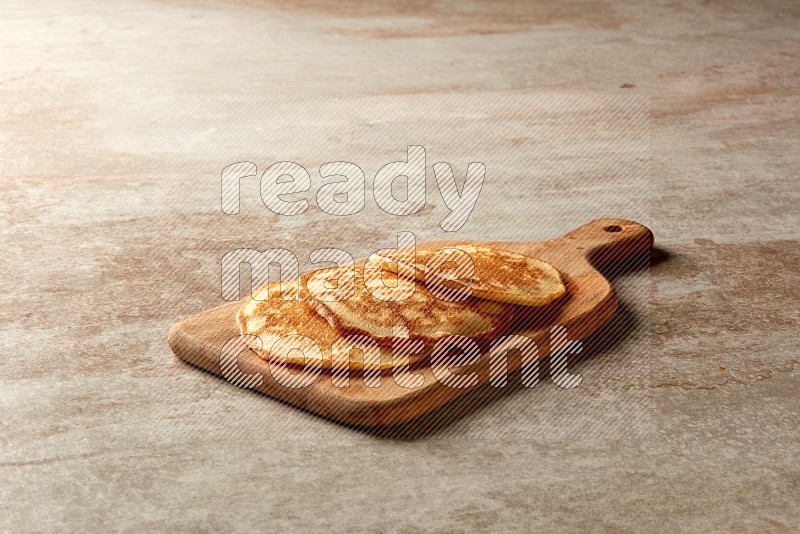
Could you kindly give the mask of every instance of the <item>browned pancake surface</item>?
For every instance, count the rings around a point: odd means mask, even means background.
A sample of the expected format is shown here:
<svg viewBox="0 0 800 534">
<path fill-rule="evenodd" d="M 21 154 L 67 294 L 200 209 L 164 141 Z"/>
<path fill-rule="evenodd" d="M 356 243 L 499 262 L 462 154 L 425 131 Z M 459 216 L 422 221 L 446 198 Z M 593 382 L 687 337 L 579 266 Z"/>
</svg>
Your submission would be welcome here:
<svg viewBox="0 0 800 534">
<path fill-rule="evenodd" d="M 403 281 L 413 283 L 413 295 L 400 301 L 377 299 L 366 287 L 363 268 L 357 267 L 355 271 L 353 296 L 335 301 L 334 294 L 341 294 L 341 287 L 326 287 L 323 280 L 337 278 L 343 275 L 340 268 L 322 270 L 302 297 L 337 330 L 344 332 L 366 334 L 383 346 L 391 343 L 393 327 L 400 327 L 407 330 L 409 337 L 430 344 L 450 335 L 459 335 L 479 339 L 501 334 L 506 330 L 511 312 L 511 305 L 471 298 L 458 302 L 447 301 L 434 297 L 419 281 Z M 387 286 L 392 287 L 399 283 L 396 274 L 383 270 L 383 280 Z M 311 299 L 309 292 L 317 297 Z"/>
<path fill-rule="evenodd" d="M 473 297 L 528 306 L 543 306 L 562 296 L 566 289 L 559 272 L 552 266 L 544 261 L 503 250 L 486 247 L 467 245 L 453 245 L 449 247 L 421 249 L 416 251 L 415 270 L 416 277 L 420 280 L 429 280 L 437 274 L 446 279 L 449 274 L 455 273 L 456 262 L 446 261 L 448 257 L 456 258 L 458 253 L 452 253 L 452 249 L 466 253 L 474 266 L 474 272 L 467 276 L 459 273 L 451 282 L 443 281 L 446 287 L 465 287 Z M 385 268 L 397 272 L 397 265 L 393 259 L 386 257 Z M 434 261 L 429 261 L 435 256 Z"/>
<path fill-rule="evenodd" d="M 237 320 L 241 333 L 261 338 L 261 345 L 253 341 L 248 343 L 258 355 L 270 362 L 325 369 L 332 368 L 331 346 L 343 336 L 343 332 L 333 327 L 309 305 L 305 287 L 309 274 L 301 276 L 301 296 L 305 294 L 307 298 L 303 300 L 285 300 L 279 295 L 279 283 L 270 284 L 259 289 L 255 294 L 255 299 L 251 297 L 247 299 L 237 315 Z M 383 372 L 391 370 L 393 366 L 391 348 L 380 347 L 380 362 L 364 362 L 364 352 L 358 348 L 366 348 L 363 344 L 355 343 L 348 356 L 350 369 L 358 371 L 377 368 Z M 309 337 L 318 345 L 320 351 L 315 359 L 313 350 L 295 351 L 289 352 L 286 358 L 275 355 L 271 350 L 282 337 L 298 334 Z M 425 354 L 409 355 L 407 363 L 412 364 L 425 357 Z M 299 348 L 310 348 L 309 344 L 299 344 Z"/>
</svg>

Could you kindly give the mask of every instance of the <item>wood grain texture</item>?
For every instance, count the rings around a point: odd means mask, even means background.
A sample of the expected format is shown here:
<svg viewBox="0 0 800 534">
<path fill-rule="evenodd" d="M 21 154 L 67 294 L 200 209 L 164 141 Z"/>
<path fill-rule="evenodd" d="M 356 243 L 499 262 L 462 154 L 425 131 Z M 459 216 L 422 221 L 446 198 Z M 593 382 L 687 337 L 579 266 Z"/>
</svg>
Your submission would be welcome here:
<svg viewBox="0 0 800 534">
<path fill-rule="evenodd" d="M 493 241 L 459 242 L 502 249 L 541 259 L 555 266 L 562 274 L 568 289 L 565 297 L 550 305 L 539 308 L 518 308 L 522 313 L 511 333 L 531 339 L 537 344 L 539 358 L 550 355 L 550 330 L 554 325 L 565 328 L 570 340 L 584 339 L 606 323 L 616 310 L 617 298 L 612 286 L 595 268 L 595 264 L 612 261 L 624 261 L 649 251 L 653 243 L 653 236 L 649 229 L 636 222 L 618 219 L 597 219 L 561 237 L 538 243 L 503 242 Z M 268 363 L 247 348 L 239 357 L 239 368 L 246 374 L 259 373 L 264 379 L 253 389 L 338 421 L 359 426 L 392 426 L 415 419 L 490 381 L 490 361 L 486 350 L 476 363 L 463 366 L 454 371 L 460 374 L 477 373 L 478 380 L 468 387 L 453 387 L 438 380 L 429 365 L 412 371 L 423 377 L 424 384 L 418 388 L 403 387 L 390 377 L 383 377 L 378 387 L 369 387 L 357 376 L 351 376 L 348 387 L 338 387 L 333 384 L 330 375 L 322 374 L 305 387 L 288 387 L 275 378 Z M 220 362 L 223 346 L 240 335 L 235 316 L 242 303 L 238 301 L 198 313 L 177 324 L 169 330 L 169 344 L 174 353 L 185 361 L 222 376 Z M 520 356 L 509 354 L 506 368 L 508 373 L 516 372 L 523 363 Z M 449 242 L 435 242 L 420 245 L 438 247 Z M 511 343 L 509 349 L 520 348 L 519 344 Z"/>
</svg>

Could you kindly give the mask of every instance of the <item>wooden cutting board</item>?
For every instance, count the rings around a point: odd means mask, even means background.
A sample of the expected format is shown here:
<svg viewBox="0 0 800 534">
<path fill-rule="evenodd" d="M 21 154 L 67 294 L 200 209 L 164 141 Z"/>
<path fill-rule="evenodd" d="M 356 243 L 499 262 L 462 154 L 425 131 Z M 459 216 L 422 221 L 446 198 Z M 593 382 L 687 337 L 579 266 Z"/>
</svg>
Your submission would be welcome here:
<svg viewBox="0 0 800 534">
<path fill-rule="evenodd" d="M 586 338 L 609 320 L 616 310 L 617 298 L 612 286 L 594 267 L 606 262 L 631 259 L 649 251 L 653 243 L 653 236 L 649 229 L 635 222 L 618 219 L 597 219 L 561 237 L 537 243 L 482 241 L 469 243 L 512 251 L 547 261 L 561 272 L 567 286 L 567 294 L 557 302 L 541 308 L 516 308 L 512 333 L 535 340 L 540 360 L 550 354 L 553 327 L 563 327 L 571 341 Z M 382 376 L 377 387 L 371 382 L 367 387 L 362 376 L 351 373 L 348 387 L 339 387 L 341 382 L 334 383 L 330 374 L 322 373 L 311 384 L 301 388 L 286 387 L 273 377 L 268 363 L 247 348 L 239 354 L 238 364 L 240 372 L 250 375 L 250 388 L 327 417 L 346 423 L 369 427 L 396 425 L 416 418 L 490 381 L 489 353 L 485 350 L 477 362 L 452 370 L 459 375 L 477 374 L 477 380 L 466 387 L 452 387 L 436 379 L 430 365 L 411 370 L 425 378 L 422 386 L 414 388 L 399 386 L 392 376 Z M 223 345 L 240 334 L 234 317 L 242 302 L 232 302 L 194 315 L 173 326 L 168 336 L 171 349 L 181 359 L 218 375 L 223 375 L 220 363 Z M 518 350 L 511 350 L 506 365 L 506 373 L 517 371 L 524 363 Z M 455 242 L 419 243 L 418 248 Z M 498 384 L 495 367 L 492 384 Z"/>
</svg>

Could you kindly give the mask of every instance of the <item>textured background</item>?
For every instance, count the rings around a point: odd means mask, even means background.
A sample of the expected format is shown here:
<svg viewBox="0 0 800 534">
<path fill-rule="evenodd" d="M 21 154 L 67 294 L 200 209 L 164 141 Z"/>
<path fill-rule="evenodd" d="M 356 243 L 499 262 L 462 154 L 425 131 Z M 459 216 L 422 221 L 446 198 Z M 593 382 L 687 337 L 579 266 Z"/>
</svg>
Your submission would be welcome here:
<svg viewBox="0 0 800 534">
<path fill-rule="evenodd" d="M 798 351 L 800 108 L 800 9 L 796 2 L 559 2 L 473 4 L 372 2 L 356 8 L 311 1 L 289 4 L 253 1 L 163 2 L 4 2 L 0 10 L 0 181 L 3 255 L 0 259 L 0 522 L 7 530 L 113 529 L 332 528 L 351 530 L 709 529 L 792 530 L 800 527 Z M 511 388 L 497 399 L 481 391 L 467 399 L 458 418 L 448 412 L 406 429 L 376 434 L 349 429 L 233 386 L 175 360 L 166 344 L 166 330 L 183 316 L 219 304 L 219 258 L 233 247 L 287 246 L 303 257 L 319 246 L 341 246 L 357 255 L 388 245 L 396 230 L 413 230 L 421 239 L 442 237 L 437 224 L 447 212 L 433 187 L 425 211 L 404 220 L 379 213 L 368 193 L 365 214 L 336 219 L 314 210 L 297 219 L 272 215 L 259 203 L 257 181 L 242 181 L 242 214 L 228 217 L 219 210 L 219 171 L 230 162 L 252 160 L 262 172 L 273 161 L 295 159 L 314 173 L 321 163 L 341 159 L 360 164 L 370 178 L 382 164 L 400 159 L 409 143 L 426 145 L 429 163 L 447 160 L 461 176 L 470 161 L 486 161 L 488 179 L 476 211 L 458 236 L 540 240 L 602 215 L 636 218 L 652 227 L 659 247 L 650 270 L 617 279 L 623 305 L 601 348 L 575 364 L 585 383 L 569 392 L 546 383 L 532 389 Z M 626 110 L 644 114 L 607 140 L 601 137 Z"/>
</svg>

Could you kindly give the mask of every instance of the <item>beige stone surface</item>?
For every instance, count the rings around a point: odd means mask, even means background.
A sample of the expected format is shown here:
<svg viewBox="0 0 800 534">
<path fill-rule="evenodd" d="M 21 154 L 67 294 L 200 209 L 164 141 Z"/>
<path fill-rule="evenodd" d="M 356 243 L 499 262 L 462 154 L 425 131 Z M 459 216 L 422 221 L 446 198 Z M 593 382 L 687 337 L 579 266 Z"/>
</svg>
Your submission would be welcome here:
<svg viewBox="0 0 800 534">
<path fill-rule="evenodd" d="M 800 285 L 800 4 L 792 1 L 447 3 L 414 2 L 400 8 L 387 1 L 364 3 L 242 1 L 10 2 L 0 5 L 0 213 L 3 253 L 0 257 L 0 525 L 7 531 L 277 530 L 412 531 L 735 530 L 788 532 L 800 528 L 798 297 Z M 470 161 L 485 161 L 488 181 L 472 217 L 458 237 L 543 240 L 599 216 L 634 217 L 653 228 L 658 246 L 651 269 L 617 277 L 622 306 L 614 321 L 572 366 L 584 376 L 581 387 L 566 391 L 545 380 L 538 387 L 482 391 L 416 425 L 377 433 L 347 428 L 227 383 L 177 361 L 166 346 L 166 330 L 180 318 L 220 303 L 220 256 L 236 247 L 287 246 L 304 259 L 315 247 L 339 246 L 359 255 L 389 245 L 397 230 L 414 230 L 420 239 L 445 237 L 437 225 L 447 211 L 429 173 L 429 206 L 408 220 L 381 213 L 368 192 L 365 213 L 337 219 L 313 209 L 297 219 L 273 215 L 260 204 L 257 179 L 243 180 L 241 214 L 227 217 L 219 209 L 219 173 L 226 164 L 250 159 L 262 170 L 277 160 L 298 160 L 314 173 L 323 162 L 343 160 L 360 164 L 368 177 L 417 142 L 428 149 L 428 162 L 449 161 L 458 176 Z"/>
</svg>

